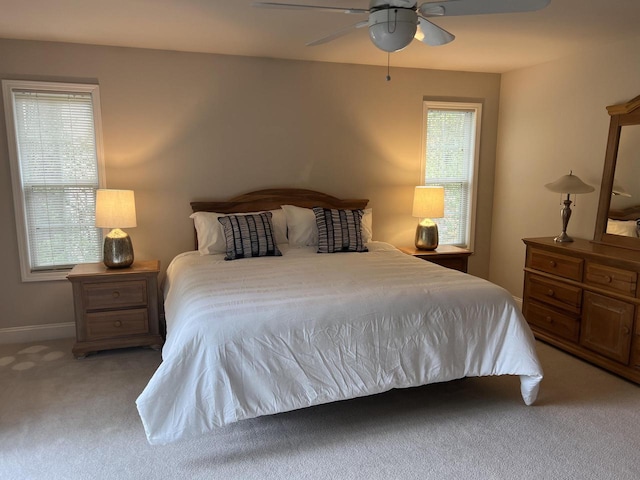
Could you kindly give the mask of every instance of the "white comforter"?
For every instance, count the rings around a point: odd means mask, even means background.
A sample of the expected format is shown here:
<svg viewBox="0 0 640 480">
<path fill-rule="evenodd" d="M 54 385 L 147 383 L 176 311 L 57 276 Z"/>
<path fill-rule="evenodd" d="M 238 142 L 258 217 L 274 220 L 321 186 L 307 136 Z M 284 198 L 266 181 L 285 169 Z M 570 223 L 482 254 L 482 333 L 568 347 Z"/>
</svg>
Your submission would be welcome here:
<svg viewBox="0 0 640 480">
<path fill-rule="evenodd" d="M 535 401 L 542 372 L 536 355 L 533 336 L 508 292 L 486 281 L 403 254 L 388 244 L 372 241 L 369 253 L 316 254 L 314 248 L 290 249 L 283 247 L 283 256 L 224 261 L 222 255 L 201 256 L 196 252 L 181 254 L 169 265 L 165 290 L 165 304 L 168 334 L 163 350 L 163 361 L 136 403 L 150 444 L 162 444 L 210 431 L 238 420 L 401 388 L 473 376 L 512 374 L 521 377 L 521 392 L 526 405 Z"/>
</svg>

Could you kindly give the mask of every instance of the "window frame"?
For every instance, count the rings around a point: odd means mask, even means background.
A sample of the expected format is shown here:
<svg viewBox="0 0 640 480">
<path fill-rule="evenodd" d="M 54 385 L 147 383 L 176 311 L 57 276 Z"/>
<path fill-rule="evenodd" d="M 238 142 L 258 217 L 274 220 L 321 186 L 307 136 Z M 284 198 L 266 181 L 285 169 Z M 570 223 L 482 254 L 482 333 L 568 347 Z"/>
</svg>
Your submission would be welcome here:
<svg viewBox="0 0 640 480">
<path fill-rule="evenodd" d="M 473 252 L 475 240 L 475 230 L 477 203 L 478 175 L 480 155 L 481 128 L 482 118 L 482 103 L 475 101 L 452 101 L 432 100 L 424 99 L 423 104 L 422 152 L 421 161 L 420 185 L 428 185 L 426 181 L 427 145 L 427 115 L 429 110 L 473 111 L 475 114 L 475 124 L 473 144 L 474 148 L 473 159 L 470 166 L 468 204 L 468 218 L 466 243 L 450 244 L 464 248 Z M 433 219 L 437 223 L 439 219 Z"/>
<path fill-rule="evenodd" d="M 50 82 L 22 80 L 2 80 L 3 95 L 13 197 L 22 282 L 65 280 L 68 272 L 72 268 L 67 266 L 58 268 L 54 267 L 48 270 L 33 270 L 31 266 L 25 197 L 22 179 L 22 166 L 19 159 L 16 126 L 16 114 L 13 94 L 14 90 L 29 91 L 37 91 L 51 93 L 70 93 L 89 94 L 92 100 L 93 120 L 98 178 L 98 188 L 105 188 L 106 184 L 99 87 L 97 84 Z"/>
</svg>

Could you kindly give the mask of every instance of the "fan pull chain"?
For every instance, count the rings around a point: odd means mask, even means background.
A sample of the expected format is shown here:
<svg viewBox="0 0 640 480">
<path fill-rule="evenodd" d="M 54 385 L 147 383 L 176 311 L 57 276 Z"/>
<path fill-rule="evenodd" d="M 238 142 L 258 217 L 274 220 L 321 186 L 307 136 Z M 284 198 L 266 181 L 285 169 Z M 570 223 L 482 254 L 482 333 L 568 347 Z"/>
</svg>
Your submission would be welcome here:
<svg viewBox="0 0 640 480">
<path fill-rule="evenodd" d="M 398 10 L 394 8 L 394 13 L 395 15 L 393 21 L 393 29 L 391 29 L 391 15 L 390 13 L 391 9 L 387 9 L 387 16 L 388 14 L 387 23 L 387 27 L 388 33 L 393 34 L 396 30 L 397 26 L 397 22 Z M 390 52 L 387 52 L 388 59 L 387 60 L 387 71 L 386 80 L 388 83 L 391 79 L 390 72 Z"/>
<path fill-rule="evenodd" d="M 398 11 L 396 8 L 394 11 L 395 16 L 393 22 L 393 29 L 391 29 L 391 15 L 390 13 L 391 9 L 387 9 L 387 16 L 388 14 L 387 23 L 387 27 L 388 33 L 392 34 L 395 33 L 397 26 L 397 21 Z"/>
<path fill-rule="evenodd" d="M 390 71 L 390 52 L 387 52 L 388 59 L 387 64 L 387 72 L 386 81 L 390 81 L 391 80 Z"/>
</svg>

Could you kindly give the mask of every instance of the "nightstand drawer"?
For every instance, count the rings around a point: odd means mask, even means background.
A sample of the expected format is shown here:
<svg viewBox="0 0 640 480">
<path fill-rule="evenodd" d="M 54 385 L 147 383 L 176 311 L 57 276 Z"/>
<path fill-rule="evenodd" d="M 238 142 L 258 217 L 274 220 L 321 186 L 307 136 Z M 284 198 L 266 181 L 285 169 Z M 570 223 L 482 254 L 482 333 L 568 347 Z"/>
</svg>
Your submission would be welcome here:
<svg viewBox="0 0 640 480">
<path fill-rule="evenodd" d="M 144 279 L 134 281 L 105 282 L 95 283 L 87 283 L 83 285 L 83 294 L 85 302 L 85 310 L 111 309 L 136 306 L 145 306 L 147 303 L 147 283 Z"/>
<path fill-rule="evenodd" d="M 136 310 L 101 312 L 87 314 L 86 318 L 87 340 L 94 340 L 140 334 L 145 334 L 149 332 L 147 309 L 136 309 Z"/>
<path fill-rule="evenodd" d="M 577 281 L 582 281 L 583 265 L 583 260 L 578 258 L 553 253 L 535 249 L 531 249 L 529 259 L 529 267 L 543 272 L 549 273 Z"/>
<path fill-rule="evenodd" d="M 533 326 L 553 333 L 558 336 L 572 341 L 577 342 L 579 337 L 579 321 L 577 318 L 562 314 L 554 310 L 535 303 L 529 303 L 525 312 L 524 312 L 526 320 Z"/>
<path fill-rule="evenodd" d="M 527 293 L 532 299 L 564 309 L 576 314 L 580 313 L 582 298 L 582 290 L 581 288 L 565 284 L 539 276 L 531 274 L 527 274 Z"/>
<path fill-rule="evenodd" d="M 585 284 L 596 286 L 615 292 L 630 296 L 635 296 L 637 281 L 637 273 L 632 271 L 624 270 L 595 263 L 588 262 L 586 266 L 586 275 Z"/>
</svg>

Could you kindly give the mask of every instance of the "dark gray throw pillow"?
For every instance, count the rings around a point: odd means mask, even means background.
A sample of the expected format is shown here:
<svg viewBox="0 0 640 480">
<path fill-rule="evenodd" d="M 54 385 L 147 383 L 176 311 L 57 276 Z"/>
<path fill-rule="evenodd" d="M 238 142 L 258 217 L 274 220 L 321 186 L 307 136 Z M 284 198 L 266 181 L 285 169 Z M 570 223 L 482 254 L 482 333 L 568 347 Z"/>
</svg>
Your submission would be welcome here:
<svg viewBox="0 0 640 480">
<path fill-rule="evenodd" d="M 275 242 L 273 226 L 271 220 L 272 212 L 265 212 L 263 213 L 248 215 L 230 215 L 221 217 L 217 220 L 223 225 L 226 244 L 226 253 L 225 260 L 233 260 L 243 258 L 267 256 L 282 256 Z"/>
<path fill-rule="evenodd" d="M 318 229 L 318 253 L 355 252 L 366 252 L 369 250 L 364 246 L 362 234 L 361 224 L 364 211 L 360 209 L 353 210 L 333 209 L 314 207 L 313 210 L 316 217 L 316 222 Z"/>
</svg>

